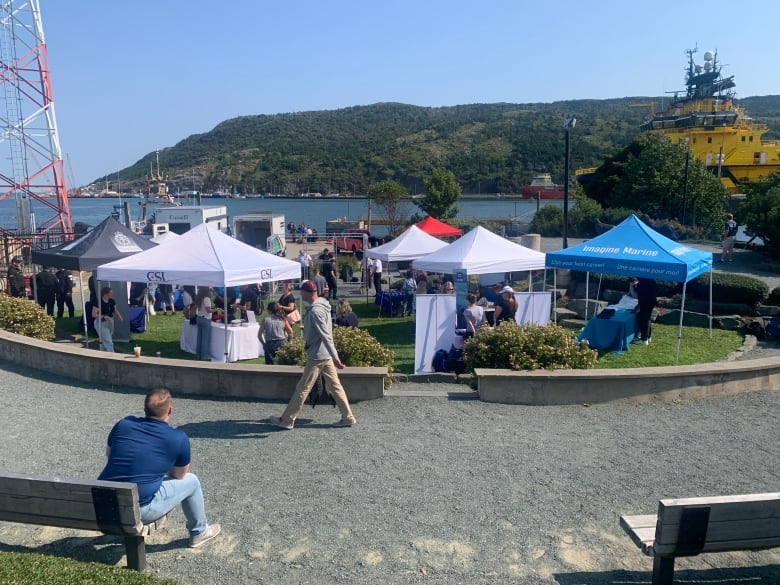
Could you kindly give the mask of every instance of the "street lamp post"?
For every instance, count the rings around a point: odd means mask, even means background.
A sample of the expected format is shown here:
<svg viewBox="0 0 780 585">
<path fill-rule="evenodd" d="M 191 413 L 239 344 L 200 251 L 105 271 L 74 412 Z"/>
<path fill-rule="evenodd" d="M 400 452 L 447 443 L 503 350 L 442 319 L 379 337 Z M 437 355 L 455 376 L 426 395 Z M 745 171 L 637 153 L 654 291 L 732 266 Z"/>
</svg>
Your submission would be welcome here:
<svg viewBox="0 0 780 585">
<path fill-rule="evenodd" d="M 686 150 L 685 157 L 683 188 L 682 198 L 681 225 L 685 225 L 685 221 L 687 197 L 689 166 L 690 153 L 689 140 L 686 136 L 681 140 Z"/>
<path fill-rule="evenodd" d="M 565 250 L 568 246 L 568 213 L 569 191 L 569 174 L 570 142 L 570 132 L 575 126 L 576 122 L 576 118 L 570 117 L 565 119 L 563 127 L 565 131 L 565 158 L 564 181 L 563 219 L 562 240 L 562 246 Z"/>
</svg>

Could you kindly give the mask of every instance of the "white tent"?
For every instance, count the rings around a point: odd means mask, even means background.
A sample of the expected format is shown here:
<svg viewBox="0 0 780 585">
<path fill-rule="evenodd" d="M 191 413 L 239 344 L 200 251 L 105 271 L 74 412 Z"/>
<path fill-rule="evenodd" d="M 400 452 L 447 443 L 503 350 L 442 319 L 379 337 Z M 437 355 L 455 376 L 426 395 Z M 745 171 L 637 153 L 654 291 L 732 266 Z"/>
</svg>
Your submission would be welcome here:
<svg viewBox="0 0 780 585">
<path fill-rule="evenodd" d="M 371 258 L 377 258 L 384 262 L 399 262 L 415 260 L 447 246 L 447 243 L 427 233 L 413 225 L 399 236 L 386 244 L 366 250 L 365 255 Z"/>
<path fill-rule="evenodd" d="M 97 279 L 103 281 L 130 281 L 180 284 L 185 285 L 234 286 L 243 284 L 301 279 L 300 263 L 266 253 L 239 241 L 202 223 L 178 238 L 169 240 L 153 248 L 98 267 Z"/>
<path fill-rule="evenodd" d="M 173 239 L 177 239 L 180 235 L 174 232 L 166 231 L 150 239 L 153 242 L 157 244 L 161 244 L 169 240 Z"/>
<path fill-rule="evenodd" d="M 454 242 L 413 262 L 413 267 L 417 269 L 451 274 L 458 270 L 465 270 L 470 274 L 485 274 L 536 270 L 545 268 L 545 254 L 514 243 L 480 226 L 478 226 Z"/>
</svg>

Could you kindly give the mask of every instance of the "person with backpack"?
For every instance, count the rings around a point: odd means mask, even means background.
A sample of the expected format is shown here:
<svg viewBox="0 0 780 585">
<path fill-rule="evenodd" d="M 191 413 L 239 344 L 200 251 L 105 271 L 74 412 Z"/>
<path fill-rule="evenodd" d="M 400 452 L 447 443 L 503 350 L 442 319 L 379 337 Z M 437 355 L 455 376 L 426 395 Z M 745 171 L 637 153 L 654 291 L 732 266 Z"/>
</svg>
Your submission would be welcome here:
<svg viewBox="0 0 780 585">
<path fill-rule="evenodd" d="M 406 272 L 402 287 L 402 290 L 404 294 L 405 306 L 404 316 L 411 315 L 414 308 L 415 293 L 417 289 L 417 281 L 414 276 L 414 271 L 409 268 Z"/>
<path fill-rule="evenodd" d="M 725 262 L 732 263 L 734 250 L 738 228 L 736 221 L 734 221 L 733 214 L 729 213 L 727 216 L 727 220 L 724 225 L 723 236 L 721 262 Z"/>
</svg>

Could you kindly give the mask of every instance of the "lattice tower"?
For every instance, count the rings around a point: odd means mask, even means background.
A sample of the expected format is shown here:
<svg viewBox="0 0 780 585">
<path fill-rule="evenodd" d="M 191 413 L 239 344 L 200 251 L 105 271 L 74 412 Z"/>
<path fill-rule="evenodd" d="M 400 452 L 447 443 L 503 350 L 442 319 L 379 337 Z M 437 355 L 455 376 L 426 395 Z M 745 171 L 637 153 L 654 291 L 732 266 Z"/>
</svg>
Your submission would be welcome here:
<svg viewBox="0 0 780 585">
<path fill-rule="evenodd" d="M 46 232 L 72 234 L 72 226 L 62 157 L 59 142 L 47 52 L 38 0 L 0 0 L 0 67 L 2 90 L 0 109 L 0 199 L 14 198 L 16 202 L 16 234 L 42 233 Z M 10 229 L 0 227 L 0 233 L 8 233 Z M 36 221 L 36 213 L 41 214 L 40 221 Z"/>
</svg>

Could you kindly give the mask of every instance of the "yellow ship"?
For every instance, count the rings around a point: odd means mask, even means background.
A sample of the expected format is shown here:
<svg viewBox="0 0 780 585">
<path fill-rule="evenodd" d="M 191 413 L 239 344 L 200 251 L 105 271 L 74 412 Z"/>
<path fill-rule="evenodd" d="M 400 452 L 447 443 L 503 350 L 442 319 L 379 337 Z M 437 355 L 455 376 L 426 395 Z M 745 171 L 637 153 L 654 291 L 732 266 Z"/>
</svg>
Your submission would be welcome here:
<svg viewBox="0 0 780 585">
<path fill-rule="evenodd" d="M 704 64 L 696 64 L 693 57 L 697 50 L 687 50 L 688 64 L 685 81 L 687 89 L 684 97 L 675 96 L 670 106 L 640 126 L 642 132 L 662 132 L 674 143 L 688 146 L 691 156 L 701 161 L 716 174 L 731 193 L 742 193 L 746 186 L 780 169 L 780 142 L 772 140 L 761 140 L 768 129 L 765 124 L 756 123 L 745 113 L 744 109 L 734 103 L 734 84 L 733 76 L 722 78 L 717 52 L 706 51 L 703 56 Z M 575 172 L 579 181 L 584 182 L 596 169 L 581 169 Z"/>
<path fill-rule="evenodd" d="M 661 132 L 669 137 L 672 142 L 687 145 L 692 156 L 700 160 L 718 175 L 726 188 L 733 193 L 742 192 L 745 186 L 780 169 L 780 141 L 762 141 L 762 137 L 767 131 L 767 126 L 753 121 L 742 109 L 734 103 L 733 92 L 735 85 L 732 77 L 722 78 L 717 52 L 705 51 L 703 65 L 694 63 L 694 49 L 688 51 L 688 68 L 686 74 L 686 95 L 682 98 L 675 97 L 670 107 L 640 126 L 641 131 Z"/>
</svg>

